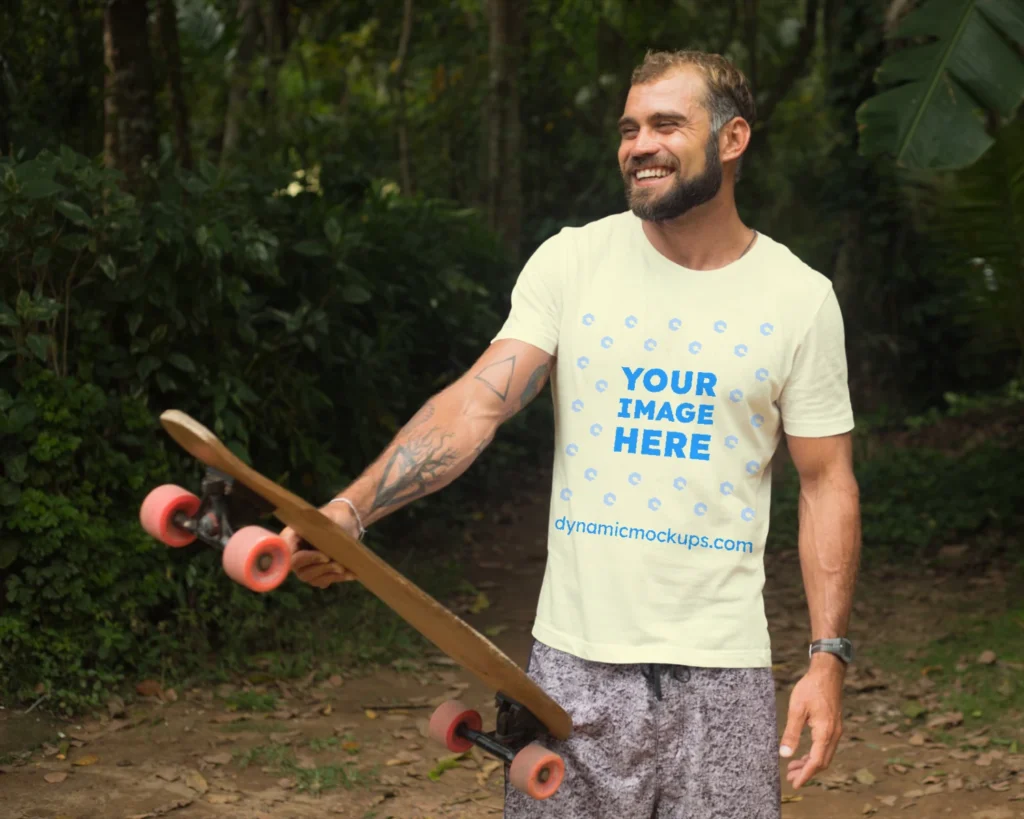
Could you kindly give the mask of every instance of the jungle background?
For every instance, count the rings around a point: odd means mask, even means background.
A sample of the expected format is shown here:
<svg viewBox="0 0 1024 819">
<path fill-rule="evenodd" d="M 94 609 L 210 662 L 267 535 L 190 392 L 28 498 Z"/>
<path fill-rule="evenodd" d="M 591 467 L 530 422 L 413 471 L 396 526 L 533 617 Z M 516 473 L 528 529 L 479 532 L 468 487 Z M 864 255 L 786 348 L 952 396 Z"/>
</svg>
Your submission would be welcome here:
<svg viewBox="0 0 1024 819">
<path fill-rule="evenodd" d="M 1013 754 L 1024 701 L 1024 553 L 1020 539 L 1024 477 L 1024 10 L 1016 0 L 675 0 L 362 0 L 9 0 L 0 9 L 0 695 L 4 707 L 67 720 L 108 708 L 112 696 L 137 697 L 142 679 L 167 687 L 243 681 L 256 668 L 278 680 L 363 673 L 422 657 L 426 647 L 380 604 L 348 587 L 316 592 L 291 579 L 273 594 L 255 595 L 227 579 L 211 549 L 167 549 L 141 531 L 137 509 L 150 488 L 165 481 L 193 485 L 200 473 L 158 426 L 160 411 L 180 408 L 209 426 L 255 467 L 317 504 L 355 477 L 430 395 L 463 373 L 501 324 L 519 266 L 548 235 L 625 208 L 615 156 L 616 127 L 633 68 L 650 48 L 712 50 L 732 57 L 753 82 L 759 114 L 737 194 L 742 217 L 832 279 L 845 315 L 862 502 L 865 571 L 883 571 L 891 590 L 953 582 L 986 598 L 915 614 L 929 624 L 909 656 L 886 641 L 872 660 L 884 672 L 938 680 L 939 689 L 970 700 L 963 729 L 1001 722 Z M 470 547 L 489 538 L 486 528 L 542 513 L 552 435 L 548 392 L 508 424 L 465 479 L 375 526 L 367 541 L 428 589 L 476 616 L 490 607 Z M 795 557 L 797 482 L 783 459 L 776 469 L 768 562 Z M 531 500 L 509 487 L 540 489 Z"/>
</svg>

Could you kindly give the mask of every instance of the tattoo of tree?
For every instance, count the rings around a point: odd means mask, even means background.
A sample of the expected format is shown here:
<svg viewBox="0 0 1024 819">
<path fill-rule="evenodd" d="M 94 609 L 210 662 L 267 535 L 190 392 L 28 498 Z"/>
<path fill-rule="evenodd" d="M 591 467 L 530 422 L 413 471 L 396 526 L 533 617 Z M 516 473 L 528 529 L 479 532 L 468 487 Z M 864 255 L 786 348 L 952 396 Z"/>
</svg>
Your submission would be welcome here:
<svg viewBox="0 0 1024 819">
<path fill-rule="evenodd" d="M 404 504 L 427 494 L 432 483 L 458 461 L 458 452 L 447 445 L 448 439 L 454 437 L 454 433 L 434 435 L 440 431 L 435 427 L 422 436 L 410 439 L 398 446 L 387 463 L 371 509 L 371 513 L 382 508 Z"/>
</svg>

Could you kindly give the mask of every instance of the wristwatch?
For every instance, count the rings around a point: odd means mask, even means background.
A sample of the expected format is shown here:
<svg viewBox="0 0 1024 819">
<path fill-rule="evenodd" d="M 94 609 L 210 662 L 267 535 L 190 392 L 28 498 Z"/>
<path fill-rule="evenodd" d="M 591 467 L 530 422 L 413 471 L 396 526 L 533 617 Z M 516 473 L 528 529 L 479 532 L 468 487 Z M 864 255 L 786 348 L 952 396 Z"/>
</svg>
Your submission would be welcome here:
<svg viewBox="0 0 1024 819">
<path fill-rule="evenodd" d="M 809 657 L 818 652 L 821 652 L 833 654 L 840 658 L 846 665 L 852 662 L 854 655 L 853 646 L 850 640 L 846 638 L 831 638 L 829 639 L 822 639 L 813 641 L 809 647 Z"/>
</svg>

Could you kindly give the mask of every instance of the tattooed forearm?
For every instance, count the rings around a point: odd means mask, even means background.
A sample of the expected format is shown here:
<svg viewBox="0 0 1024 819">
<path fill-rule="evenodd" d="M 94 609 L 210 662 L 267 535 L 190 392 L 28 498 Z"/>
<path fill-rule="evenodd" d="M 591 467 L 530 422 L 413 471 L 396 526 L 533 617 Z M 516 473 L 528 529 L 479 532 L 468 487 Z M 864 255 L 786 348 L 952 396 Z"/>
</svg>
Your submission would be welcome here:
<svg viewBox="0 0 1024 819">
<path fill-rule="evenodd" d="M 423 435 L 407 439 L 397 446 L 385 465 L 381 479 L 377 487 L 370 513 L 389 507 L 402 505 L 425 495 L 432 491 L 434 483 L 444 478 L 444 473 L 459 461 L 458 453 L 449 443 L 455 433 L 445 433 L 435 427 Z"/>
</svg>

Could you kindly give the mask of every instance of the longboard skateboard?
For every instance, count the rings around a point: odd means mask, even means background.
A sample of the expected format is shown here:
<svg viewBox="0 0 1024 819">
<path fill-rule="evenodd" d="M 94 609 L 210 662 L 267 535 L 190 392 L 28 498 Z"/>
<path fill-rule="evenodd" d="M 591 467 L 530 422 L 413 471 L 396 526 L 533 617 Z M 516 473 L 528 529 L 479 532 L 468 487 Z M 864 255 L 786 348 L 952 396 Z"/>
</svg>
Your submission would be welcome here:
<svg viewBox="0 0 1024 819">
<path fill-rule="evenodd" d="M 509 765 L 509 783 L 536 799 L 547 799 L 557 791 L 566 773 L 562 758 L 541 746 L 537 740 L 546 733 L 563 740 L 572 732 L 572 718 L 511 660 L 489 640 L 417 586 L 307 502 L 252 469 L 232 453 L 211 431 L 181 411 L 169 410 L 160 415 L 163 427 L 179 445 L 207 467 L 200 496 L 170 483 L 151 490 L 140 508 L 140 523 L 150 535 L 170 546 L 181 547 L 199 540 L 222 551 L 222 566 L 230 578 L 256 592 L 269 592 L 283 583 L 290 571 L 290 550 L 278 535 L 251 522 L 271 512 L 313 546 L 354 573 L 359 582 L 452 659 L 495 692 L 497 711 L 496 730 L 483 733 L 481 715 L 455 699 L 436 708 L 430 720 L 430 736 L 458 754 L 476 745 Z"/>
</svg>

